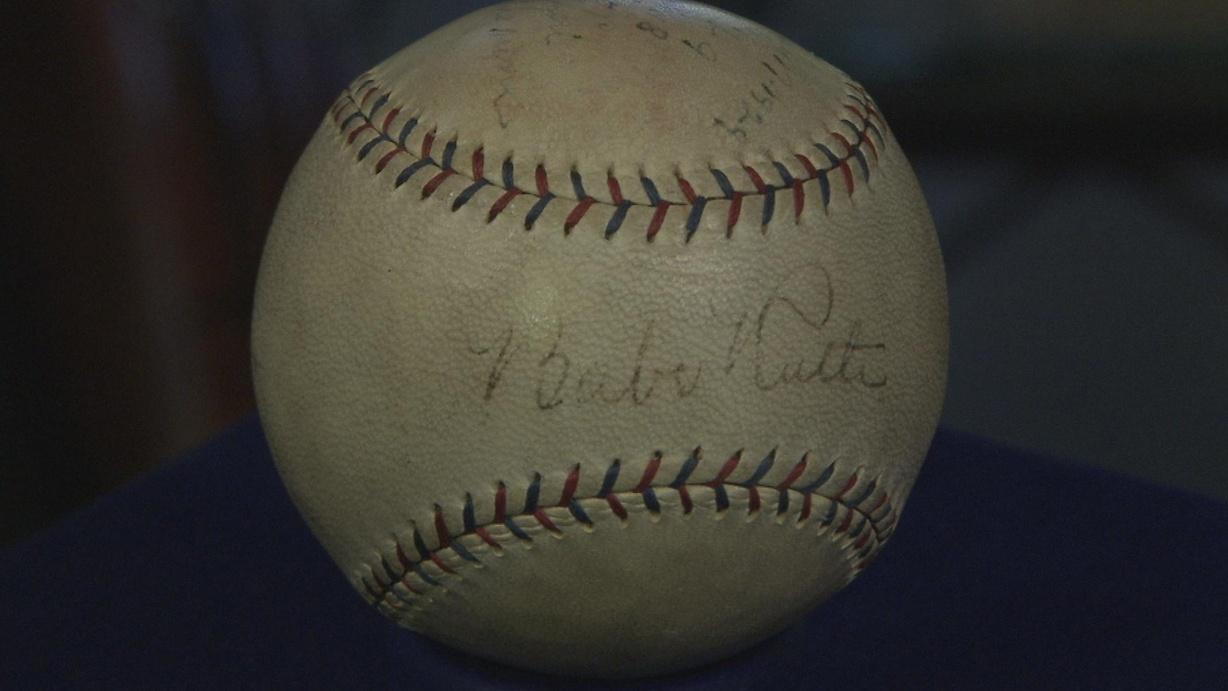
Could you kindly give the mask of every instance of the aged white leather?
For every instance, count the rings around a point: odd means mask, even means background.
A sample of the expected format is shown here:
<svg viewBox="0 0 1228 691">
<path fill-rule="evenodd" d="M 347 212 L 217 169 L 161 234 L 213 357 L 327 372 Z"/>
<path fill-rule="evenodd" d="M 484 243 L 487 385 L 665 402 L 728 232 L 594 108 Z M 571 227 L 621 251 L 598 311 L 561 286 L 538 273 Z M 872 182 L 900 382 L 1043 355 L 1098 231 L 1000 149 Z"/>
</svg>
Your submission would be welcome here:
<svg viewBox="0 0 1228 691">
<path fill-rule="evenodd" d="M 945 383 L 947 328 L 943 269 L 932 225 L 912 171 L 876 107 L 849 77 L 763 27 L 708 7 L 674 2 L 520 2 L 483 9 L 440 29 L 358 78 L 327 116 L 289 179 L 267 242 L 258 285 L 253 326 L 254 373 L 261 416 L 284 483 L 309 525 L 358 590 L 387 615 L 438 640 L 506 663 L 556 672 L 622 677 L 689 667 L 747 647 L 799 618 L 850 580 L 888 538 L 934 431 Z M 601 489 L 616 458 L 620 472 L 610 493 Z"/>
</svg>

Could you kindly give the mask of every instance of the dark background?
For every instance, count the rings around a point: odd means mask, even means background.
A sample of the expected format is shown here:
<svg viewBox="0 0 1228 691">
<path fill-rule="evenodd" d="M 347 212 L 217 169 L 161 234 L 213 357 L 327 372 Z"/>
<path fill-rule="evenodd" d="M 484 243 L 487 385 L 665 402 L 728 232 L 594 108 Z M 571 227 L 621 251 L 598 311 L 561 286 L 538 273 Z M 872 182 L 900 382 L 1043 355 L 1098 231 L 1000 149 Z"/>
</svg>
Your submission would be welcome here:
<svg viewBox="0 0 1228 691">
<path fill-rule="evenodd" d="M 855 76 L 874 94 L 918 171 L 937 223 L 948 267 L 952 317 L 951 378 L 944 423 L 1011 443 L 1228 499 L 1228 54 L 1228 3 L 1209 1 L 867 2 L 714 2 L 775 29 Z M 3 319 L 0 335 L 0 543 L 16 540 L 239 419 L 252 408 L 247 339 L 251 295 L 262 242 L 287 173 L 332 100 L 352 77 L 418 37 L 486 2 L 313 1 L 299 3 L 209 0 L 6 3 L 0 8 L 0 49 L 5 75 L 0 180 Z"/>
</svg>

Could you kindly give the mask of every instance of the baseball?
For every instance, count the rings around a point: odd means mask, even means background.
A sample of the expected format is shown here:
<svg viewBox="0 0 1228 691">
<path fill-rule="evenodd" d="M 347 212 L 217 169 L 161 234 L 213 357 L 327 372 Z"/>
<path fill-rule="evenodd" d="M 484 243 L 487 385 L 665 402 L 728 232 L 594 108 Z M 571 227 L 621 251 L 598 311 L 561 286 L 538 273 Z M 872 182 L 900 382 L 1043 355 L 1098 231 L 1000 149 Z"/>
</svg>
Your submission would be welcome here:
<svg viewBox="0 0 1228 691">
<path fill-rule="evenodd" d="M 485 658 L 552 673 L 613 677 L 653 674 L 700 665 L 748 647 L 805 616 L 868 566 L 892 535 L 935 428 L 945 387 L 947 320 L 943 264 L 929 213 L 911 169 L 875 101 L 856 81 L 773 31 L 725 12 L 681 1 L 538 1 L 499 4 L 470 14 L 412 44 L 352 81 L 326 115 L 286 184 L 262 259 L 253 319 L 253 369 L 261 418 L 281 476 L 306 521 L 357 591 L 379 612 L 416 632 Z"/>
</svg>

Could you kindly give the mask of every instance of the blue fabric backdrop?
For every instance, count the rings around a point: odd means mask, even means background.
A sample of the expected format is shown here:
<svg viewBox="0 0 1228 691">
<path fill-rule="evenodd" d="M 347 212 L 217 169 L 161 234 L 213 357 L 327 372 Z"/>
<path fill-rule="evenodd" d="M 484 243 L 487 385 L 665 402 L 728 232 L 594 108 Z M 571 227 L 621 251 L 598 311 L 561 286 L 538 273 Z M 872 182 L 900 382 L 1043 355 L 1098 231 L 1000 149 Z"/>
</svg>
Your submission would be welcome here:
<svg viewBox="0 0 1228 691">
<path fill-rule="evenodd" d="M 938 434 L 895 537 L 875 564 L 850 587 L 786 632 L 740 656 L 692 673 L 610 687 L 698 689 L 947 688 L 1223 688 L 1228 668 L 1228 508 L 1211 500 L 1002 447 L 979 438 L 944 430 Z M 455 653 L 387 623 L 359 599 L 301 522 L 277 478 L 258 421 L 253 417 L 203 447 L 112 494 L 58 526 L 0 554 L 0 685 L 18 687 L 267 687 L 459 689 L 594 688 L 592 683 L 547 678 L 501 667 Z"/>
</svg>

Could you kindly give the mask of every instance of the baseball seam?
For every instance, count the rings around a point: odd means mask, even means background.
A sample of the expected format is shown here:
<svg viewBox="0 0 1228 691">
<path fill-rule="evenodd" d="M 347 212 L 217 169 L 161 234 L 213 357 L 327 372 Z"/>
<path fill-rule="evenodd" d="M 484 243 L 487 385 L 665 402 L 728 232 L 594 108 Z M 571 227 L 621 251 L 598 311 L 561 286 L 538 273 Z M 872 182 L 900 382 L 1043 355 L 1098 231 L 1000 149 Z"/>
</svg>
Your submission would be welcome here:
<svg viewBox="0 0 1228 691">
<path fill-rule="evenodd" d="M 827 129 L 828 142 L 812 141 L 808 151 L 793 153 L 793 162 L 772 159 L 764 166 L 743 163 L 737 171 L 707 167 L 716 194 L 700 194 L 681 170 L 675 170 L 674 182 L 681 197 L 672 199 L 661 194 L 662 182 L 640 172 L 638 179 L 645 201 L 628 198 L 618 177 L 608 170 L 605 182 L 609 199 L 592 195 L 575 165 L 568 172 L 571 195 L 551 189 L 552 176 L 540 162 L 534 168 L 532 190 L 517 184 L 516 164 L 510 154 L 500 163 L 498 179 L 489 178 L 483 145 L 473 149 L 468 174 L 457 167 L 457 135 L 440 144 L 437 127 L 420 126 L 420 113 L 413 116 L 407 106 L 393 103 L 393 93 L 366 72 L 345 89 L 329 113 L 347 146 L 356 147 L 359 162 L 379 151 L 374 172 L 381 175 L 398 158 L 412 159 L 397 174 L 393 186 L 400 188 L 427 168 L 430 174 L 421 188 L 421 196 L 428 199 L 452 176 L 468 180 L 468 184 L 452 199 L 451 210 L 455 212 L 469 203 L 486 186 L 501 191 L 485 215 L 488 224 L 501 215 L 516 198 L 524 196 L 535 200 L 524 214 L 523 226 L 530 231 L 549 205 L 556 200 L 573 203 L 563 222 L 564 235 L 569 235 L 595 205 L 610 208 L 604 234 L 608 240 L 621 229 L 632 206 L 649 207 L 653 210 L 644 235 L 649 242 L 655 239 L 672 207 L 687 209 L 684 240 L 688 242 L 698 229 L 709 201 L 720 199 L 729 202 L 725 220 L 725 236 L 730 238 L 742 217 L 743 201 L 749 197 L 761 198 L 760 228 L 765 232 L 776 213 L 776 192 L 790 191 L 794 221 L 799 221 L 807 203 L 807 183 L 817 184 L 823 212 L 828 213 L 833 186 L 828 177 L 837 173 L 850 199 L 859 185 L 851 161 L 856 161 L 862 182 L 866 185 L 885 145 L 886 125 L 872 99 L 861 86 L 849 80 L 841 110 L 857 119 L 840 116 L 837 127 Z M 411 134 L 425 128 L 415 154 L 410 147 Z M 811 156 L 822 156 L 822 163 L 817 165 Z"/>
<path fill-rule="evenodd" d="M 628 490 L 616 491 L 623 464 L 616 459 L 607 467 L 599 490 L 590 496 L 578 497 L 581 467 L 578 463 L 568 472 L 557 503 L 541 502 L 542 475 L 536 473 L 525 491 L 523 508 L 518 512 L 508 511 L 508 488 L 502 481 L 496 485 L 492 520 L 478 522 L 472 493 L 466 493 L 460 531 L 453 532 L 439 503 L 434 506 L 432 525 L 436 546 L 432 547 L 416 525 L 411 526 L 407 540 L 394 537 L 389 555 L 380 553 L 377 563 L 367 565 L 359 579 L 360 589 L 371 603 L 398 620 L 421 608 L 432 590 L 446 586 L 446 579 L 461 576 L 461 569 L 483 566 L 482 553 L 498 556 L 512 543 L 532 544 L 534 533 L 562 539 L 565 528 L 581 527 L 586 532 L 594 531 L 599 521 L 592 518 L 597 509 L 624 522 L 636 511 L 630 508 L 633 501 L 652 516 L 660 515 L 665 505 L 690 515 L 701 502 L 712 505 L 716 519 L 740 508 L 751 518 L 768 509 L 780 525 L 796 510 L 793 526 L 802 526 L 815 517 L 818 531 L 828 531 L 831 539 L 848 541 L 851 576 L 864 569 L 892 534 L 897 515 L 889 494 L 877 477 L 867 480 L 864 467 L 841 479 L 835 461 L 800 486 L 812 458 L 807 452 L 778 483 L 765 482 L 777 459 L 776 449 L 769 452 L 746 479 L 732 480 L 742 464 L 743 450 L 735 451 L 709 481 L 693 481 L 691 476 L 700 463 L 703 449 L 697 448 L 686 458 L 674 480 L 662 483 L 658 478 L 663 456 L 658 452 L 650 458 L 636 484 Z M 673 493 L 672 501 L 663 501 L 663 493 Z"/>
</svg>

